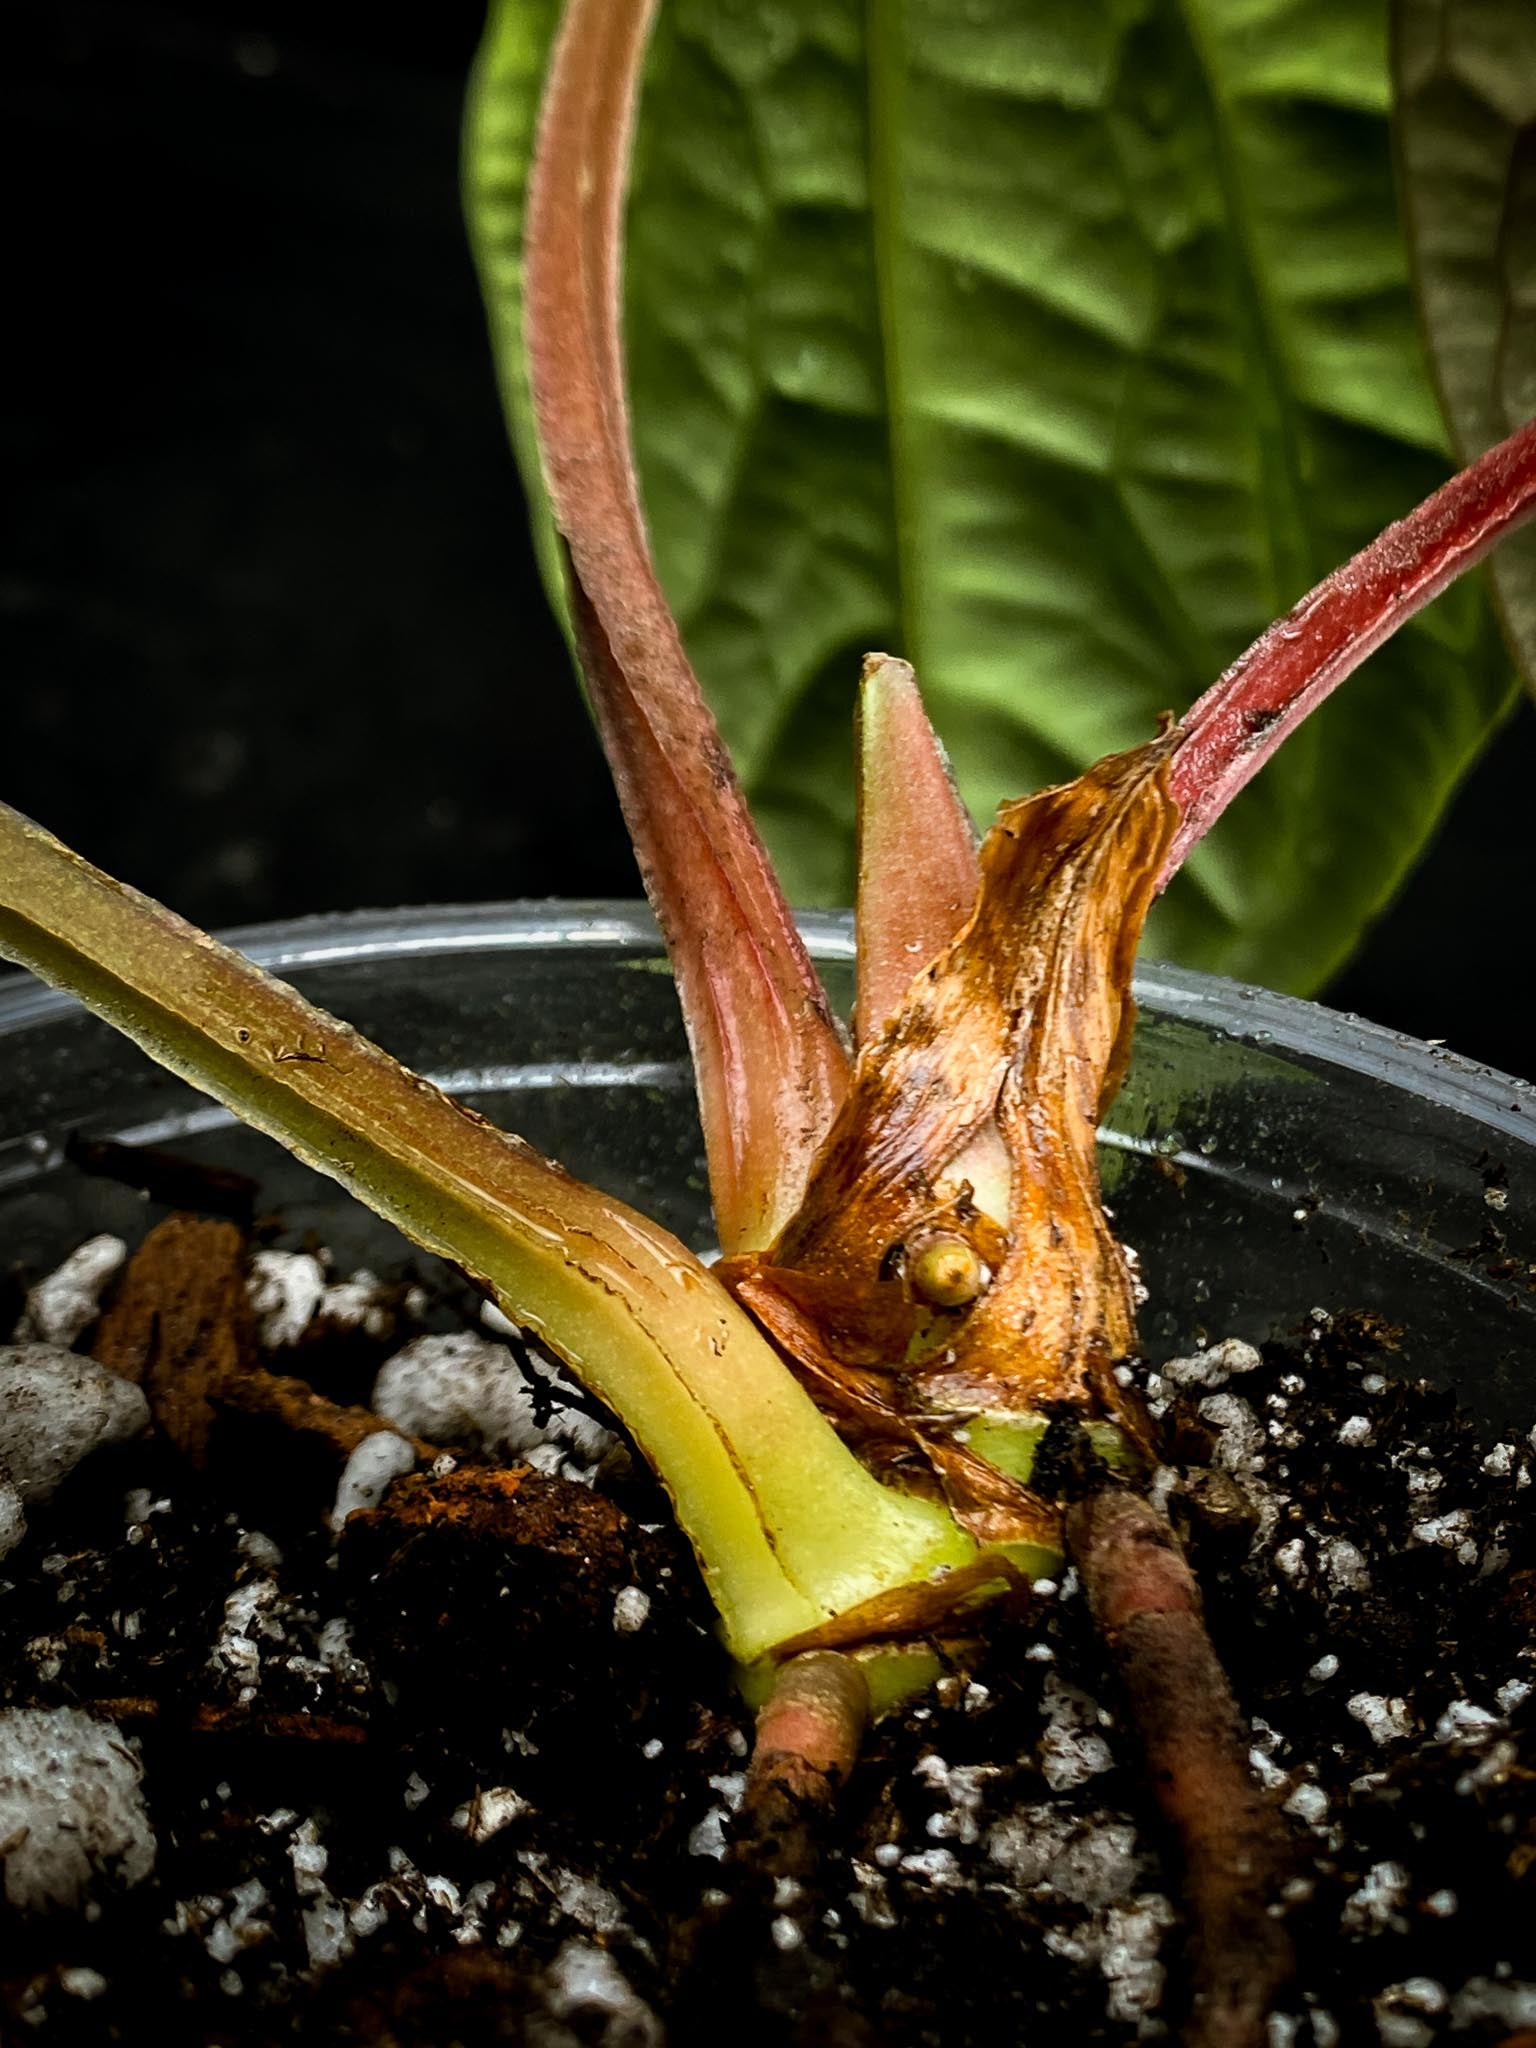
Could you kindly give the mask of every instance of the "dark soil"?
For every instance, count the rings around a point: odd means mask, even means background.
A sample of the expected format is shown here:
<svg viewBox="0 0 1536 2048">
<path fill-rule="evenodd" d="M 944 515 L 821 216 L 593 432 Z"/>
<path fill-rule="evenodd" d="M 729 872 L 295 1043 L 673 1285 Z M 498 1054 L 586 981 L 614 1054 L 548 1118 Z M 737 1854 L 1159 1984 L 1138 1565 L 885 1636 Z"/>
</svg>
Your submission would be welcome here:
<svg viewBox="0 0 1536 2048">
<path fill-rule="evenodd" d="M 165 1427 L 81 1463 L 0 1568 L 0 1732 L 16 1708 L 82 1707 L 115 1726 L 140 1765 L 155 1865 L 137 1884 L 104 1867 L 81 1908 L 33 1912 L 0 1902 L 0 2030 L 7 2041 L 211 2043 L 657 2043 L 772 2038 L 772 1972 L 809 1949 L 842 2001 L 801 2037 L 948 2044 L 1152 2039 L 1178 2004 L 1177 1891 L 1102 1655 L 1071 1574 L 953 1663 L 934 1694 L 876 1729 L 839 1812 L 816 1895 L 771 1899 L 748 1938 L 723 1939 L 738 1876 L 725 1856 L 751 1728 L 712 1636 L 710 1611 L 658 1487 L 536 1372 L 545 1443 L 499 1459 L 461 1439 L 331 1536 L 326 1520 L 351 1436 L 326 1437 L 327 1403 L 357 1418 L 382 1363 L 423 1330 L 479 1327 L 472 1295 L 400 1280 L 328 1301 L 300 1338 L 245 1369 L 305 1380 L 322 1402 L 296 1433 L 279 1407 L 225 1400 L 213 1383 L 200 1467 Z M 1536 1545 L 1530 1440 L 1489 1437 L 1445 1395 L 1394 1378 L 1389 1332 L 1314 1311 L 1285 1347 L 1230 1347 L 1146 1381 L 1174 1465 L 1162 1482 L 1205 1589 L 1212 1632 L 1254 1728 L 1254 1769 L 1294 1825 L 1297 1871 L 1284 1900 L 1302 1974 L 1274 2043 L 1498 2041 L 1536 2024 Z"/>
</svg>

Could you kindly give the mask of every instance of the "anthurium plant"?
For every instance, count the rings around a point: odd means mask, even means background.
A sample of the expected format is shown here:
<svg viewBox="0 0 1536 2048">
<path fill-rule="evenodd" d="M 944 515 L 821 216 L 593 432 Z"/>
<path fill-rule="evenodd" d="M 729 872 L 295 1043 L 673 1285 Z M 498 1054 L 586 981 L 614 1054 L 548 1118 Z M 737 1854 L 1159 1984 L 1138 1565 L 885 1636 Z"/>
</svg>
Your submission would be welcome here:
<svg viewBox="0 0 1536 2048">
<path fill-rule="evenodd" d="M 1536 510 L 1536 424 L 1510 435 L 1316 588 L 1185 712 L 1075 779 L 1004 804 L 978 847 L 907 663 L 873 652 L 858 683 L 858 999 L 851 1035 L 830 1010 L 655 575 L 631 454 L 620 317 L 621 232 L 635 93 L 651 10 L 640 0 L 570 0 L 548 74 L 529 198 L 524 280 L 527 356 L 538 442 L 588 690 L 672 961 L 691 1044 L 722 1256 L 711 1269 L 648 1219 L 562 1172 L 231 951 L 69 852 L 39 826 L 0 808 L 0 951 L 82 999 L 150 1052 L 464 1271 L 616 1413 L 669 1492 L 719 1612 L 724 1643 L 764 1702 L 744 1824 L 771 1860 L 847 1768 L 869 1707 L 921 1681 L 929 1643 L 983 1625 L 987 1603 L 1074 1557 L 1113 1650 L 1185 1863 L 1194 1945 L 1192 2040 L 1255 2040 L 1288 1955 L 1270 1898 L 1284 1854 L 1245 1774 L 1239 1724 L 1173 1535 L 1134 1486 L 1157 1446 L 1117 1367 L 1136 1349 L 1133 1278 L 1098 1195 L 1095 1133 L 1131 1050 L 1131 966 L 1151 904 L 1237 793 L 1316 705 L 1411 616 Z M 1070 1440 L 1070 1485 L 1036 1486 L 1035 1452 L 1048 1429 Z"/>
</svg>

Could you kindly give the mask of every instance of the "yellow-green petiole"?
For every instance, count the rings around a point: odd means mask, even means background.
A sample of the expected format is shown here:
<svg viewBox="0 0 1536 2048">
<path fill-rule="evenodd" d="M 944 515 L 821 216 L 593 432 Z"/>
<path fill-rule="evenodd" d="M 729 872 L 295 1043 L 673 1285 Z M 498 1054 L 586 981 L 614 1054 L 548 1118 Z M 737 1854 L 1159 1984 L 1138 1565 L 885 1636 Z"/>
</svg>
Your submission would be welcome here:
<svg viewBox="0 0 1536 2048">
<path fill-rule="evenodd" d="M 89 865 L 27 819 L 0 805 L 0 952 L 69 991 L 165 1065 L 350 1191 L 427 1250 L 453 1261 L 484 1283 L 509 1318 L 536 1337 L 618 1414 L 670 1493 L 718 1608 L 728 1649 L 745 1665 L 879 1597 L 979 1563 L 983 1554 L 940 1504 L 883 1486 L 858 1462 L 745 1313 L 685 1246 L 639 1214 L 573 1177 L 454 1100 L 242 957 Z M 1050 1557 L 1036 1551 L 1011 1558 L 1013 1573 L 1050 1569 Z"/>
</svg>

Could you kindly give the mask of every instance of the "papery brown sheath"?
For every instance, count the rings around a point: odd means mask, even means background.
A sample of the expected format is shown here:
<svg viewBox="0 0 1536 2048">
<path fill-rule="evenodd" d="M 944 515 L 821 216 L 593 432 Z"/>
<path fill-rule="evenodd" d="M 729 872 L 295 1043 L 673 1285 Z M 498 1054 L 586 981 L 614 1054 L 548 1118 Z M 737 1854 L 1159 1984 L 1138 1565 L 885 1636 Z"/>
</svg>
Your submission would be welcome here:
<svg viewBox="0 0 1536 2048">
<path fill-rule="evenodd" d="M 901 1006 L 860 1049 L 849 1096 L 815 1168 L 806 1201 L 768 1254 L 727 1260 L 718 1269 L 856 1443 L 899 1462 L 908 1443 L 929 1462 L 961 1524 L 993 1541 L 1038 1531 L 1038 1504 L 983 1472 L 964 1432 L 971 1418 L 1073 1409 L 1116 1418 L 1137 1439 L 1144 1427 L 1122 1397 L 1112 1368 L 1135 1347 L 1130 1271 L 1102 1211 L 1096 1167 L 1097 1124 L 1126 1064 L 1134 1011 L 1129 989 L 1137 941 L 1177 814 L 1166 790 L 1176 733 L 1093 767 L 1075 782 L 1004 807 L 981 849 L 979 900 L 953 942 L 914 979 Z M 924 1248 L 939 1240 L 970 1250 L 978 1279 L 972 1298 L 938 1309 L 912 1279 Z M 963 1163 L 981 1132 L 997 1131 L 1010 1168 L 1006 1217 L 981 1209 Z"/>
</svg>

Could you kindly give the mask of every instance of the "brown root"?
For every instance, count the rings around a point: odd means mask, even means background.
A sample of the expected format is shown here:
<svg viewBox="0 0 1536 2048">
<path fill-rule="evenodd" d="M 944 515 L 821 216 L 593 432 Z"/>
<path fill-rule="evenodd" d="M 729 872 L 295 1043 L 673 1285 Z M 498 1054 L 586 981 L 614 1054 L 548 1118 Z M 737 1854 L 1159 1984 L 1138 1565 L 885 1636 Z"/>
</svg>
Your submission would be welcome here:
<svg viewBox="0 0 1536 2048">
<path fill-rule="evenodd" d="M 676 1958 L 683 1981 L 677 2039 L 715 2039 L 723 2010 L 729 2010 L 740 2048 L 874 2048 L 875 2031 L 847 1998 L 839 1958 L 828 1950 L 823 1915 L 827 1904 L 824 1865 L 836 1800 L 856 1761 L 869 1711 L 868 1685 L 859 1664 L 835 1651 L 815 1650 L 788 1659 L 780 1668 L 759 1718 L 741 1806 L 726 1863 L 728 1889 L 711 1894 L 697 1920 L 680 1931 Z"/>
<path fill-rule="evenodd" d="M 778 1670 L 770 1696 L 760 1712 L 732 1856 L 733 1862 L 772 1880 L 803 1883 L 813 1877 L 820 1861 L 820 1840 L 840 1790 L 853 1769 L 869 1713 L 869 1687 L 858 1663 L 833 1651 L 812 1651 L 789 1660 Z"/>
<path fill-rule="evenodd" d="M 1172 1528 L 1146 1498 L 1110 1482 L 1073 1504 L 1066 1518 L 1067 1545 L 1081 1574 L 1095 1619 L 1115 1663 L 1145 1755 L 1150 1784 L 1183 1856 L 1190 2004 L 1185 2048 L 1261 2048 L 1270 2006 L 1295 1967 L 1290 1939 L 1279 1915 L 1278 1898 L 1292 1855 L 1284 1823 L 1250 1778 L 1244 1725 L 1231 1688 L 1206 1632 L 1198 1589 Z"/>
</svg>

